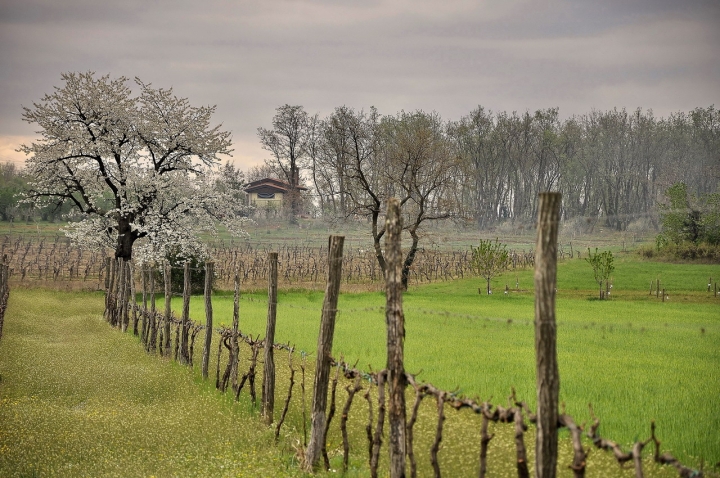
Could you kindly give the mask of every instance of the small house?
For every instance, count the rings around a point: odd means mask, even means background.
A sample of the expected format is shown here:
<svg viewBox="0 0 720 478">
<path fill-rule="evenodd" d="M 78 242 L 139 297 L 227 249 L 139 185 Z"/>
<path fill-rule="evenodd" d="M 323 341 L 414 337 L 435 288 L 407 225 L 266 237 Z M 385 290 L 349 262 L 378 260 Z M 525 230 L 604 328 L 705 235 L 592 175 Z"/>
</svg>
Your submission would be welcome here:
<svg viewBox="0 0 720 478">
<path fill-rule="evenodd" d="M 289 194 L 291 190 L 291 184 L 272 178 L 264 178 L 249 183 L 244 189 L 248 196 L 248 204 L 259 208 L 278 209 L 282 206 L 285 195 Z M 300 191 L 304 191 L 308 189 L 297 185 L 296 189 Z"/>
</svg>

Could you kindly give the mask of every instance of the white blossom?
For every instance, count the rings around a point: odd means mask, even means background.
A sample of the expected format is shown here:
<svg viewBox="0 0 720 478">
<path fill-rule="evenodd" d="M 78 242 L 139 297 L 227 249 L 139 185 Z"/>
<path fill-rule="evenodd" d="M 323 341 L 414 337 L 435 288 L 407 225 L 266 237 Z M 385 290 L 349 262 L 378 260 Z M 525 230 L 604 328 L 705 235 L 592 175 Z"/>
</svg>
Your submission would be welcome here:
<svg viewBox="0 0 720 478">
<path fill-rule="evenodd" d="M 225 223 L 232 234 L 242 235 L 246 221 L 244 208 L 215 172 L 220 155 L 228 155 L 232 152 L 230 133 L 209 125 L 214 107 L 192 107 L 187 99 L 175 97 L 172 90 L 155 89 L 136 78 L 139 95 L 133 95 L 126 78 L 95 77 L 94 72 L 62 74 L 64 85 L 29 108 L 24 108 L 23 120 L 40 126 L 40 139 L 19 149 L 28 156 L 26 163 L 28 176 L 32 178 L 27 199 L 38 205 L 71 201 L 79 212 L 79 221 L 70 223 L 64 231 L 74 242 L 89 248 L 113 247 L 116 256 L 129 259 L 133 251 L 139 261 L 158 261 L 172 248 L 179 250 L 182 255 L 206 256 L 207 252 L 199 238 L 199 233 L 214 234 L 219 221 Z"/>
</svg>

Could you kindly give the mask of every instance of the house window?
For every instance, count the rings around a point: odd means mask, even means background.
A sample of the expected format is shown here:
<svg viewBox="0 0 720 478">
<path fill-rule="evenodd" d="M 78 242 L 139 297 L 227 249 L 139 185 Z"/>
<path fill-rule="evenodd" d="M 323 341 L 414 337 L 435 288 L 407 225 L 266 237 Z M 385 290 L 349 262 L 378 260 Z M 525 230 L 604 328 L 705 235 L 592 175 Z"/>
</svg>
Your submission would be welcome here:
<svg viewBox="0 0 720 478">
<path fill-rule="evenodd" d="M 274 199 L 275 197 L 275 193 L 273 192 L 258 192 L 257 195 L 258 199 Z"/>
</svg>

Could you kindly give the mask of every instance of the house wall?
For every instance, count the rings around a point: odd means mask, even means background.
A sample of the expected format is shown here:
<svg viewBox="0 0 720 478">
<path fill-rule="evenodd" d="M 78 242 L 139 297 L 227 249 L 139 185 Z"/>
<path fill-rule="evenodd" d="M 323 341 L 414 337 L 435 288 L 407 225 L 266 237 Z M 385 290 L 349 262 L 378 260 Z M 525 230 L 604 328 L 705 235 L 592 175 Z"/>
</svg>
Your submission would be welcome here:
<svg viewBox="0 0 720 478">
<path fill-rule="evenodd" d="M 249 193 L 249 204 L 257 207 L 258 208 L 271 207 L 278 208 L 282 206 L 283 198 L 283 193 L 279 192 L 274 192 L 274 199 L 266 199 L 258 197 L 258 192 Z"/>
</svg>

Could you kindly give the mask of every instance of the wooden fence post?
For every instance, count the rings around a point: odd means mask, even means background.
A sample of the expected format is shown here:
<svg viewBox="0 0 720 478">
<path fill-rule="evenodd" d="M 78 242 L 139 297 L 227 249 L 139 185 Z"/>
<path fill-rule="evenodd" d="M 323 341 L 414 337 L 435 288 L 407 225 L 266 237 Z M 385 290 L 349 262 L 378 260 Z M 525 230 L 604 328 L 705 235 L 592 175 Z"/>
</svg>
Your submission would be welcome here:
<svg viewBox="0 0 720 478">
<path fill-rule="evenodd" d="M 213 329 L 213 312 L 211 299 L 212 293 L 212 285 L 213 263 L 208 261 L 205 268 L 205 287 L 204 291 L 206 319 L 205 338 L 203 351 L 202 366 L 202 373 L 203 379 L 207 379 L 208 375 L 209 359 L 211 351 Z"/>
<path fill-rule="evenodd" d="M 112 260 L 109 256 L 105 258 L 105 284 L 104 282 L 105 290 L 105 308 L 104 317 L 106 321 L 109 321 L 110 306 L 111 288 L 111 274 Z"/>
<path fill-rule="evenodd" d="M 157 349 L 157 328 L 158 328 L 156 307 L 155 286 L 155 274 L 156 270 L 154 266 L 152 266 L 149 271 L 150 293 L 150 313 L 148 327 L 149 338 L 146 351 L 156 353 Z"/>
<path fill-rule="evenodd" d="M 188 328 L 190 319 L 189 318 L 189 313 L 191 290 L 190 269 L 190 265 L 187 261 L 184 263 L 183 274 L 183 303 L 181 323 L 180 358 L 180 363 L 185 364 L 189 364 L 188 335 L 189 331 Z"/>
<path fill-rule="evenodd" d="M 124 322 L 123 307 L 125 303 L 126 278 L 125 269 L 126 271 L 124 259 L 120 258 L 117 261 L 118 274 L 117 276 L 116 291 L 117 302 L 116 309 L 116 324 L 117 328 L 124 332 Z"/>
<path fill-rule="evenodd" d="M 340 284 L 342 277 L 342 264 L 344 236 L 330 236 L 328 254 L 328 275 L 324 301 L 322 311 L 317 351 L 316 366 L 311 413 L 311 428 L 310 439 L 305 454 L 305 466 L 310 470 L 317 470 L 323 446 L 322 441 L 325 435 L 328 387 L 331 365 L 331 356 Z"/>
<path fill-rule="evenodd" d="M 123 308 L 124 306 L 123 321 L 123 332 L 127 331 L 129 327 L 130 319 L 131 314 L 129 308 L 131 299 L 133 301 L 131 292 L 134 290 L 134 286 L 132 284 L 132 273 L 131 262 L 128 260 L 124 261 L 125 275 L 125 284 L 124 301 Z"/>
<path fill-rule="evenodd" d="M 240 287 L 239 270 L 236 267 L 234 279 L 234 292 L 233 311 L 232 334 L 231 342 L 232 352 L 230 372 L 231 385 L 234 393 L 237 390 L 238 384 L 237 378 L 238 374 L 239 344 L 238 338 L 239 326 L 239 309 Z"/>
<path fill-rule="evenodd" d="M 265 338 L 264 361 L 264 368 L 261 399 L 262 405 L 262 415 L 267 425 L 271 425 L 273 421 L 274 401 L 275 375 L 274 358 L 273 349 L 275 329 L 277 305 L 278 269 L 278 252 L 269 252 L 268 257 L 268 310 L 266 331 Z"/>
<path fill-rule="evenodd" d="M 9 296 L 9 267 L 7 263 L 6 264 L 7 259 L 5 256 L 2 263 L 0 263 L 0 339 L 2 338 L 4 319 L 7 303 Z"/>
<path fill-rule="evenodd" d="M 131 306 L 133 325 L 133 335 L 138 336 L 139 332 L 138 327 L 139 317 L 137 313 L 136 294 L 136 288 L 134 278 L 134 268 L 132 262 L 128 262 L 129 285 Z"/>
<path fill-rule="evenodd" d="M 557 241 L 560 213 L 561 193 L 539 193 L 538 228 L 534 279 L 535 285 L 535 338 L 536 360 L 537 415 L 536 456 L 535 477 L 540 478 L 554 478 L 556 474 L 558 443 L 557 432 L 559 389 L 560 378 L 557 362 L 555 304 L 557 261 Z"/>
<path fill-rule="evenodd" d="M 171 356 L 171 298 L 172 294 L 171 281 L 171 267 L 170 263 L 166 261 L 164 266 L 165 306 L 163 337 L 163 342 L 160 346 L 162 350 L 162 355 L 169 357 Z"/>
<path fill-rule="evenodd" d="M 148 337 L 148 320 L 147 313 L 148 309 L 147 292 L 147 264 L 143 264 L 141 270 L 142 301 L 141 324 L 141 332 L 140 336 L 141 342 L 145 347 L 147 345 Z"/>
<path fill-rule="evenodd" d="M 389 396 L 388 409 L 389 433 L 390 477 L 396 478 L 405 476 L 406 437 L 406 418 L 405 391 L 407 384 L 404 367 L 404 315 L 402 305 L 402 255 L 401 248 L 402 218 L 400 212 L 400 202 L 393 197 L 388 203 L 386 226 L 386 304 L 388 392 Z"/>
<path fill-rule="evenodd" d="M 111 326 L 115 325 L 116 310 L 117 300 L 117 260 L 113 258 L 110 263 L 111 263 L 111 275 L 109 284 L 108 311 L 106 319 L 110 324 Z"/>
</svg>

